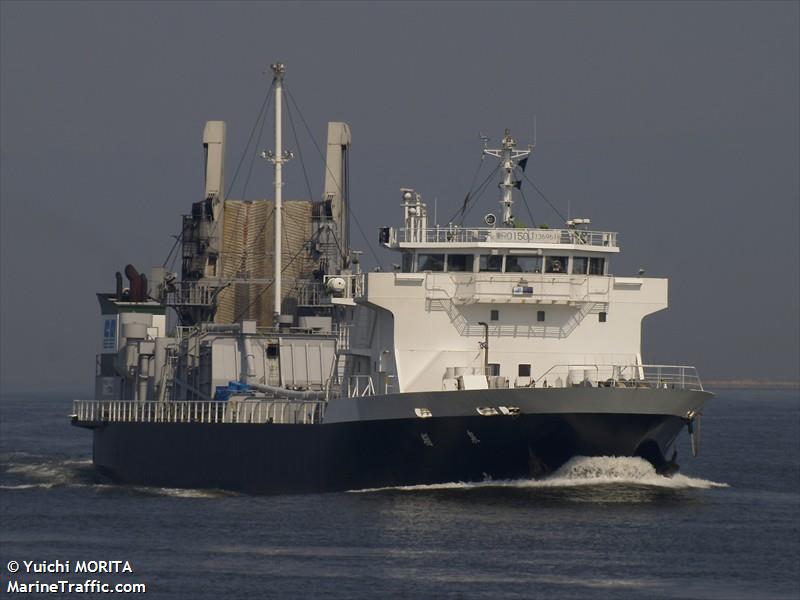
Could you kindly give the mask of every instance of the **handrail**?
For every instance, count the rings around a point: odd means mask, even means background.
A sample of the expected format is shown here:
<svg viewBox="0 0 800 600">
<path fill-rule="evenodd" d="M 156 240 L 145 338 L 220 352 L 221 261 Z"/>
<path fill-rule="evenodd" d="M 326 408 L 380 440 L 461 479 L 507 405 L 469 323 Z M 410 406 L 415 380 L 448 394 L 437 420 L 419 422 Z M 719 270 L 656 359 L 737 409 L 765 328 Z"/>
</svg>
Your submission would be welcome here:
<svg viewBox="0 0 800 600">
<path fill-rule="evenodd" d="M 394 248 L 399 243 L 481 243 L 485 242 L 496 243 L 553 244 L 585 245 L 608 247 L 617 247 L 617 232 L 580 230 L 576 229 L 508 228 L 489 228 L 448 226 L 450 227 L 408 228 L 404 227 L 390 228 L 390 234 L 387 245 Z"/>
<path fill-rule="evenodd" d="M 328 284 L 333 280 L 339 279 L 343 281 L 345 285 L 344 289 L 335 295 L 335 297 L 346 298 L 357 298 L 363 296 L 364 290 L 365 272 L 357 272 L 355 273 L 345 273 L 326 275 L 324 276 L 323 285 L 327 288 Z"/>
<path fill-rule="evenodd" d="M 184 281 L 176 282 L 171 289 L 166 290 L 165 295 L 165 303 L 169 305 L 208 306 L 213 305 L 221 288 L 225 285 L 218 282 L 211 283 L 188 280 Z"/>
<path fill-rule="evenodd" d="M 466 274 L 470 277 L 459 280 L 450 275 L 451 282 L 454 292 L 443 288 L 433 291 L 441 291 L 445 298 L 462 298 L 472 302 L 479 302 L 484 298 L 501 297 L 513 297 L 516 286 L 532 286 L 533 290 L 524 297 L 538 299 L 562 299 L 576 301 L 586 301 L 592 298 L 596 299 L 609 296 L 614 276 L 559 273 L 498 273 L 480 272 Z M 426 290 L 429 299 L 433 295 Z"/>
<path fill-rule="evenodd" d="M 262 424 L 268 423 L 287 424 L 313 424 L 322 422 L 326 405 L 326 401 L 314 400 L 295 400 L 277 399 L 270 400 L 192 401 L 145 402 L 114 400 L 74 400 L 73 405 L 73 414 L 76 421 L 89 423 L 106 422 L 185 423 L 239 423 Z"/>
<path fill-rule="evenodd" d="M 371 396 L 375 394 L 374 384 L 371 375 L 351 375 L 348 384 L 348 397 L 356 397 Z"/>
<path fill-rule="evenodd" d="M 620 365 L 608 364 L 558 364 L 552 366 L 540 376 L 533 381 L 532 386 L 544 384 L 553 388 L 552 381 L 548 385 L 548 377 L 565 375 L 565 379 L 560 383 L 567 388 L 571 385 L 595 385 L 603 387 L 646 387 L 658 389 L 682 389 L 703 391 L 702 383 L 695 367 L 684 365 L 639 364 Z M 593 381 L 585 377 L 579 382 L 570 381 L 570 371 L 590 368 L 595 370 L 595 380 Z"/>
</svg>

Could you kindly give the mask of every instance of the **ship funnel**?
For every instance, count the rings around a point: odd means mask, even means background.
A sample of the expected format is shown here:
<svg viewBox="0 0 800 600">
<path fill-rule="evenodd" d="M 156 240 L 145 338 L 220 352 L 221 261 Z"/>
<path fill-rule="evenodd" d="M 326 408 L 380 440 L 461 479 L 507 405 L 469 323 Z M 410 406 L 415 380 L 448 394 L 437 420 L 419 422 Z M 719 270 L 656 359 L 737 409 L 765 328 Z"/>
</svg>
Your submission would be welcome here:
<svg viewBox="0 0 800 600">
<path fill-rule="evenodd" d="M 203 133 L 203 143 L 205 154 L 205 198 L 214 197 L 224 201 L 224 153 L 225 147 L 226 125 L 224 121 L 207 121 Z"/>
<path fill-rule="evenodd" d="M 331 216 L 336 232 L 337 240 L 336 245 L 343 249 L 349 248 L 348 207 L 349 198 L 348 171 L 348 154 L 352 139 L 349 126 L 343 122 L 328 122 L 325 179 L 323 199 L 330 204 Z M 347 256 L 339 256 L 335 263 L 344 268 Z"/>
<path fill-rule="evenodd" d="M 125 274 L 130 281 L 129 296 L 131 302 L 141 302 L 146 300 L 148 292 L 147 287 L 147 281 L 144 275 L 139 274 L 135 267 L 130 264 L 125 267 Z"/>
</svg>

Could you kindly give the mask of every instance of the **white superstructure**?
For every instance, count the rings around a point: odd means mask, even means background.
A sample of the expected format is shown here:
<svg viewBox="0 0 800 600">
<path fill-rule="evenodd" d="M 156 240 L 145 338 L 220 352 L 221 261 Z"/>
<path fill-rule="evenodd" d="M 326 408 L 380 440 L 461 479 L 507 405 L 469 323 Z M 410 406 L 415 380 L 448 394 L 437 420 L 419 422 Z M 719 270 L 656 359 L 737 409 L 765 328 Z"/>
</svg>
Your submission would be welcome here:
<svg viewBox="0 0 800 600">
<path fill-rule="evenodd" d="M 570 219 L 563 229 L 515 227 L 511 211 L 514 167 L 531 152 L 514 150 L 515 142 L 506 129 L 502 150 L 484 150 L 485 154 L 499 158 L 503 173 L 500 188 L 504 227 L 429 226 L 427 206 L 413 189 L 402 189 L 403 227 L 382 229 L 381 243 L 400 254 L 392 272 L 368 272 L 355 301 L 346 338 L 350 380 L 355 376 L 369 378 L 377 393 L 468 389 L 476 387 L 564 387 L 580 383 L 641 377 L 641 324 L 644 317 L 667 307 L 667 279 L 614 276 L 610 270 L 612 258 L 620 252 L 616 233 L 588 230 L 589 219 Z M 487 215 L 486 223 L 494 223 L 493 215 Z"/>
</svg>

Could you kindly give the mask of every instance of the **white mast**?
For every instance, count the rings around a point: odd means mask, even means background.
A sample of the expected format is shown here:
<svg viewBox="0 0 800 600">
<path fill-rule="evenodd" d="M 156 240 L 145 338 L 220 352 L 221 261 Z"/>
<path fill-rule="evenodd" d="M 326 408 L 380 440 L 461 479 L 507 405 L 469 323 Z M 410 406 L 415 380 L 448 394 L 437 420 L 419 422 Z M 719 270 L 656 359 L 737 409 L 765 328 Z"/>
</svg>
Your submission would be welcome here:
<svg viewBox="0 0 800 600">
<path fill-rule="evenodd" d="M 282 214 L 282 120 L 282 84 L 285 68 L 282 63 L 276 63 L 270 66 L 274 72 L 275 88 L 275 156 L 274 160 L 275 180 L 275 206 L 274 215 L 275 231 L 274 238 L 275 242 L 274 259 L 274 291 L 273 320 L 276 328 L 279 324 L 279 318 L 281 314 L 281 300 L 282 240 L 281 236 Z"/>
<path fill-rule="evenodd" d="M 262 152 L 261 156 L 273 162 L 274 166 L 275 207 L 274 214 L 275 229 L 274 234 L 274 266 L 273 289 L 274 293 L 273 308 L 273 325 L 278 327 L 281 314 L 282 282 L 281 283 L 282 261 L 282 164 L 293 157 L 292 152 L 284 152 L 282 148 L 282 84 L 285 72 L 285 64 L 277 62 L 270 66 L 274 74 L 275 96 L 275 150 Z"/>
<path fill-rule="evenodd" d="M 511 137 L 509 129 L 505 129 L 505 131 L 501 149 L 483 149 L 484 154 L 492 156 L 500 159 L 503 172 L 503 179 L 499 186 L 502 191 L 500 202 L 502 209 L 502 222 L 507 226 L 513 225 L 513 216 L 511 211 L 511 207 L 513 203 L 513 189 L 517 186 L 513 179 L 513 170 L 519 160 L 527 156 L 532 152 L 530 147 L 526 150 L 515 150 L 516 145 L 516 141 Z"/>
</svg>

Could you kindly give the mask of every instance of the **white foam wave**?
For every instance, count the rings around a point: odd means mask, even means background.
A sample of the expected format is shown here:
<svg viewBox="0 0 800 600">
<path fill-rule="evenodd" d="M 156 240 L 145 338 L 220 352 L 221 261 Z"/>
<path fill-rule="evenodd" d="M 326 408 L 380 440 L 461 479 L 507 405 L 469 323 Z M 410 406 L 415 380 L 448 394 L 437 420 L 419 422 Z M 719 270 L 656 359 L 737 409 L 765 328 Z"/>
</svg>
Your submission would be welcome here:
<svg viewBox="0 0 800 600">
<path fill-rule="evenodd" d="M 9 485 L 0 485 L 0 490 L 9 491 L 21 490 L 36 489 L 49 489 L 53 487 L 53 484 L 41 483 L 39 484 L 31 484 Z"/>
<path fill-rule="evenodd" d="M 547 485 L 588 485 L 626 483 L 669 488 L 691 488 L 706 489 L 718 487 L 729 487 L 724 483 L 719 483 L 678 473 L 670 477 L 657 474 L 654 467 L 644 459 L 637 457 L 628 457 L 605 456 L 601 457 L 575 457 L 569 461 L 550 477 L 535 483 Z"/>
<path fill-rule="evenodd" d="M 662 488 L 681 489 L 707 489 L 729 487 L 724 483 L 719 483 L 678 473 L 670 477 L 657 474 L 654 467 L 646 460 L 636 457 L 618 457 L 614 456 L 592 457 L 579 457 L 573 458 L 551 475 L 542 479 L 490 480 L 479 482 L 459 482 L 351 490 L 355 492 L 369 492 L 389 490 L 409 491 L 470 489 L 494 487 L 521 488 L 550 488 L 607 485 L 635 485 Z"/>
<path fill-rule="evenodd" d="M 7 483 L 3 485 L 1 489 L 30 489 L 34 488 L 47 489 L 58 486 L 75 485 L 85 485 L 91 480 L 93 473 L 91 460 L 55 460 L 29 455 L 20 454 L 7 461 L 3 466 L 3 478 L 10 476 L 15 479 L 22 479 L 20 483 L 13 485 Z"/>
<path fill-rule="evenodd" d="M 234 493 L 217 490 L 192 489 L 140 486 L 123 486 L 100 483 L 94 470 L 92 460 L 61 460 L 23 453 L 13 453 L 0 456 L 3 460 L 0 463 L 3 479 L 0 489 L 10 491 L 40 489 L 46 490 L 57 487 L 91 487 L 97 490 L 117 491 L 126 489 L 146 495 L 182 498 L 214 498 Z"/>
<path fill-rule="evenodd" d="M 238 495 L 233 492 L 215 489 L 176 488 L 150 487 L 138 486 L 134 488 L 136 491 L 144 494 L 180 498 L 187 498 L 196 499 L 215 498 Z"/>
</svg>

